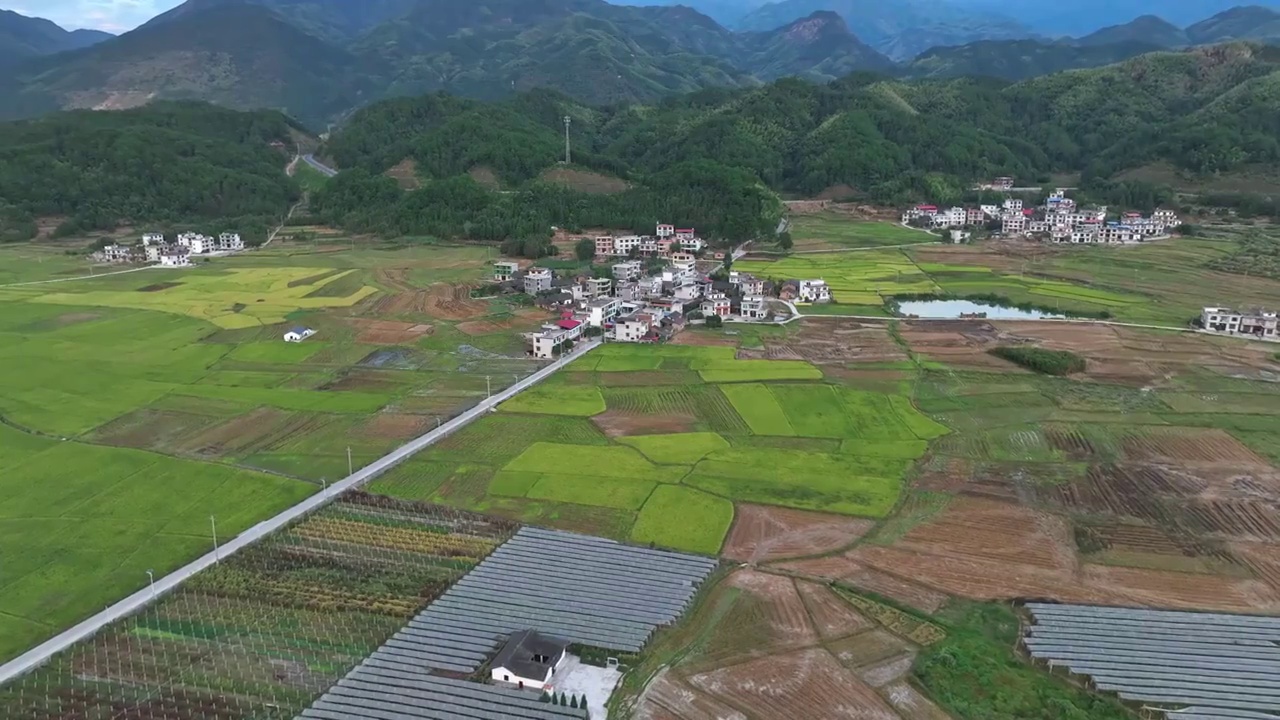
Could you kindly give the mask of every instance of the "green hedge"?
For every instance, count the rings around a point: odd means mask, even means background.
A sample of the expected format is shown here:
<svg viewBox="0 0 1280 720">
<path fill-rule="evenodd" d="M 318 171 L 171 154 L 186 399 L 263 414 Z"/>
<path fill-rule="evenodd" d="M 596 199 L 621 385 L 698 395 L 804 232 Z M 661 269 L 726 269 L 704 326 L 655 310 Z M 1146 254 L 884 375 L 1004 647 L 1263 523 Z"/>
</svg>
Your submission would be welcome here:
<svg viewBox="0 0 1280 720">
<path fill-rule="evenodd" d="M 988 351 L 993 355 L 1009 361 L 1036 372 L 1051 375 L 1063 376 L 1084 371 L 1086 366 L 1085 358 L 1067 351 L 1050 350 L 1034 347 L 1002 346 Z"/>
</svg>

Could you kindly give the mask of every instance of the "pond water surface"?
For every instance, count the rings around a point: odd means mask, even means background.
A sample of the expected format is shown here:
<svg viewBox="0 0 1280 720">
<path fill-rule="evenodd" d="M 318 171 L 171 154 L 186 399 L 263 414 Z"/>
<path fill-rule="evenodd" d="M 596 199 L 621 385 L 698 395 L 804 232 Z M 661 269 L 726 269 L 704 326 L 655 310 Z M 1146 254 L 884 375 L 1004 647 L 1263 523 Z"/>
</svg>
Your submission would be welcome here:
<svg viewBox="0 0 1280 720">
<path fill-rule="evenodd" d="M 988 319 L 1026 319 L 1065 318 L 1065 315 L 976 302 L 965 300 L 931 300 L 927 301 L 904 301 L 899 303 L 898 312 L 900 316 L 914 316 L 933 319 L 955 319 L 962 316 L 985 313 Z"/>
</svg>

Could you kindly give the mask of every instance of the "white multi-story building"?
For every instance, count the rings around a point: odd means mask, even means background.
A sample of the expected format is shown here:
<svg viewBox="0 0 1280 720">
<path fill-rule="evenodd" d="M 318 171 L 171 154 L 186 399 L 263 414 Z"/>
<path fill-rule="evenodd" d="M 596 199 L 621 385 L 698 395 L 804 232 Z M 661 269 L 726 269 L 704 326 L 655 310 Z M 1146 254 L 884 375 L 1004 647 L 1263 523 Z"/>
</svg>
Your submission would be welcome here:
<svg viewBox="0 0 1280 720">
<path fill-rule="evenodd" d="M 636 313 L 617 320 L 614 327 L 614 339 L 623 342 L 640 342 L 646 337 L 653 326 L 654 318 L 650 313 Z"/>
<path fill-rule="evenodd" d="M 587 303 L 587 324 L 592 327 L 601 327 L 619 315 L 623 306 L 623 302 L 620 298 L 606 297 L 599 297 Z"/>
<path fill-rule="evenodd" d="M 748 295 L 743 297 L 740 304 L 740 313 L 742 317 L 749 319 L 765 319 L 767 315 L 766 299 L 762 296 L 758 295 Z"/>
<path fill-rule="evenodd" d="M 1028 222 L 1026 216 L 1020 213 L 1007 215 L 1002 220 L 1002 232 L 1007 235 L 1016 234 L 1021 234 L 1027 232 Z"/>
<path fill-rule="evenodd" d="M 159 262 L 163 253 L 170 251 L 166 245 L 158 244 L 151 244 L 144 247 L 145 258 L 149 262 Z"/>
<path fill-rule="evenodd" d="M 179 235 L 177 241 L 178 245 L 187 249 L 192 254 L 202 254 L 211 250 L 213 246 L 212 239 L 201 234 L 188 232 Z"/>
<path fill-rule="evenodd" d="M 1228 308 L 1214 307 L 1207 307 L 1202 310 L 1201 324 L 1205 329 L 1214 332 L 1237 335 L 1247 335 L 1255 338 L 1273 340 L 1277 339 L 1277 330 L 1278 320 L 1277 313 L 1265 311 L 1260 309 L 1247 312 L 1242 312 Z"/>
<path fill-rule="evenodd" d="M 638 252 L 643 239 L 640 236 L 632 235 L 620 236 L 613 239 L 614 255 L 625 256 L 630 254 L 634 251 Z"/>
<path fill-rule="evenodd" d="M 1003 204 L 1003 210 L 1006 214 L 1011 213 L 1022 213 L 1024 208 L 1022 200 L 1010 198 L 1005 200 Z"/>
<path fill-rule="evenodd" d="M 620 282 L 631 281 L 639 278 L 643 273 L 643 264 L 639 261 L 617 262 L 612 268 L 612 272 L 614 279 Z"/>
<path fill-rule="evenodd" d="M 238 233 L 224 232 L 219 235 L 218 240 L 218 250 L 228 252 L 240 251 L 244 249 L 245 245 L 241 237 Z"/>
<path fill-rule="evenodd" d="M 159 256 L 161 267 L 188 267 L 191 265 L 188 253 L 185 248 L 178 248 L 163 253 Z"/>
<path fill-rule="evenodd" d="M 798 290 L 798 300 L 801 302 L 825 302 L 831 299 L 830 289 L 824 280 L 800 280 Z"/>
<path fill-rule="evenodd" d="M 611 236 L 598 236 L 594 238 L 595 250 L 596 257 L 609 257 L 615 254 L 614 238 Z"/>
<path fill-rule="evenodd" d="M 145 233 L 142 237 L 142 242 L 145 247 L 149 247 L 153 245 L 165 245 L 165 236 L 161 233 Z"/>
<path fill-rule="evenodd" d="M 526 272 L 523 279 L 524 289 L 525 293 L 529 295 L 536 295 L 541 292 L 551 290 L 553 285 L 553 274 L 550 269 L 544 268 L 533 267 Z"/>
<path fill-rule="evenodd" d="M 495 261 L 494 268 L 493 281 L 499 283 L 504 283 L 512 280 L 519 270 L 519 263 L 512 261 Z"/>
</svg>

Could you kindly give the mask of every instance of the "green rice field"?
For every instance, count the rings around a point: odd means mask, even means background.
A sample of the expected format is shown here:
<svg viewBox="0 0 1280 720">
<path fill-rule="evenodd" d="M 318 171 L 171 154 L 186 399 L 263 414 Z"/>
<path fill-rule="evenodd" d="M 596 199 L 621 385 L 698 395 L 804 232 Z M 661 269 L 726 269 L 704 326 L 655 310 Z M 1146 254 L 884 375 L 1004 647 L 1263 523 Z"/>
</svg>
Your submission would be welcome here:
<svg viewBox="0 0 1280 720">
<path fill-rule="evenodd" d="M 480 281 L 487 271 L 485 248 L 355 246 L 339 241 L 281 242 L 244 256 L 208 261 L 186 270 L 152 270 L 0 289 L 0 487 L 0 662 L 144 585 L 150 569 L 157 577 L 212 548 L 213 523 L 224 541 L 395 448 L 483 398 L 488 384 L 496 391 L 531 371 L 514 328 L 470 332 L 456 316 L 438 317 L 422 302 L 389 303 L 440 282 Z M 0 247 L 0 281 L 35 282 L 87 274 L 87 262 L 35 243 Z M 292 323 L 313 327 L 318 334 L 301 344 L 284 343 L 280 335 Z M 373 321 L 421 329 L 398 338 L 369 333 Z M 512 317 L 511 307 L 477 303 L 475 320 Z"/>
<path fill-rule="evenodd" d="M 454 464 L 457 475 L 426 486 L 402 476 L 374 481 L 373 491 L 449 504 L 684 550 L 716 553 L 731 522 L 734 502 L 750 502 L 878 518 L 887 515 L 896 503 L 913 461 L 924 454 L 927 442 L 948 430 L 915 410 L 908 397 L 827 384 L 820 368 L 805 361 L 736 360 L 733 347 L 615 345 L 600 348 L 535 389 L 501 406 L 498 414 L 481 420 L 418 456 L 415 462 Z M 631 374 L 643 376 L 668 370 L 682 380 L 677 385 L 615 383 Z M 791 449 L 783 445 L 754 445 L 752 438 L 796 444 L 819 439 L 832 443 L 825 453 Z M 672 432 L 652 432 L 657 426 L 671 426 Z"/>
<path fill-rule="evenodd" d="M 793 251 L 802 251 L 869 248 L 924 243 L 939 242 L 941 238 L 930 233 L 891 222 L 868 221 L 833 212 L 816 213 L 792 216 L 790 230 L 793 240 Z"/>
</svg>

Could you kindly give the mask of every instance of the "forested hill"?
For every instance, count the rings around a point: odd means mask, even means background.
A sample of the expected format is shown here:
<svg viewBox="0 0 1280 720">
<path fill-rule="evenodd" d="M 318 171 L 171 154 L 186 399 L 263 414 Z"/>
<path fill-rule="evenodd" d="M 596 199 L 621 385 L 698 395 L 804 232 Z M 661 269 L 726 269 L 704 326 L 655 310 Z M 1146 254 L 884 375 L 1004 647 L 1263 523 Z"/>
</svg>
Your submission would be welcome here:
<svg viewBox="0 0 1280 720">
<path fill-rule="evenodd" d="M 113 227 L 121 223 L 184 223 L 213 220 L 237 222 L 246 234 L 258 232 L 281 217 L 299 193 L 295 183 L 282 172 L 292 149 L 289 120 L 275 112 L 240 113 L 200 103 L 158 103 L 145 108 L 113 113 L 82 111 L 56 113 L 37 120 L 0 124 L 0 240 L 22 240 L 34 235 L 36 217 L 65 217 L 60 233 Z"/>
<path fill-rule="evenodd" d="M 590 107 L 546 90 L 491 104 L 441 95 L 387 101 L 358 112 L 330 142 L 329 153 L 347 170 L 316 203 L 330 221 L 372 231 L 502 238 L 514 234 L 546 234 L 551 225 L 645 227 L 660 217 L 694 224 L 712 234 L 740 238 L 771 231 L 778 205 L 760 194 L 767 191 L 812 194 L 833 186 L 849 186 L 868 199 L 892 204 L 924 197 L 943 202 L 958 200 L 975 179 L 1011 175 L 1034 182 L 1054 172 L 1084 172 L 1087 183 L 1119 204 L 1152 204 L 1153 188 L 1112 184 L 1109 179 L 1126 169 L 1162 160 L 1190 172 L 1211 173 L 1280 159 L 1280 49 L 1239 43 L 1179 52 L 1152 53 L 1114 66 L 1063 73 L 1013 84 L 975 79 L 900 81 L 859 73 L 824 86 L 791 79 L 748 90 L 706 90 L 646 106 Z M 575 164 L 630 181 L 632 188 L 625 196 L 586 196 L 544 184 L 538 178 L 561 158 L 564 115 L 571 116 Z M 406 195 L 382 171 L 411 159 L 426 186 Z M 496 196 L 466 174 L 497 178 L 512 194 Z"/>
</svg>

